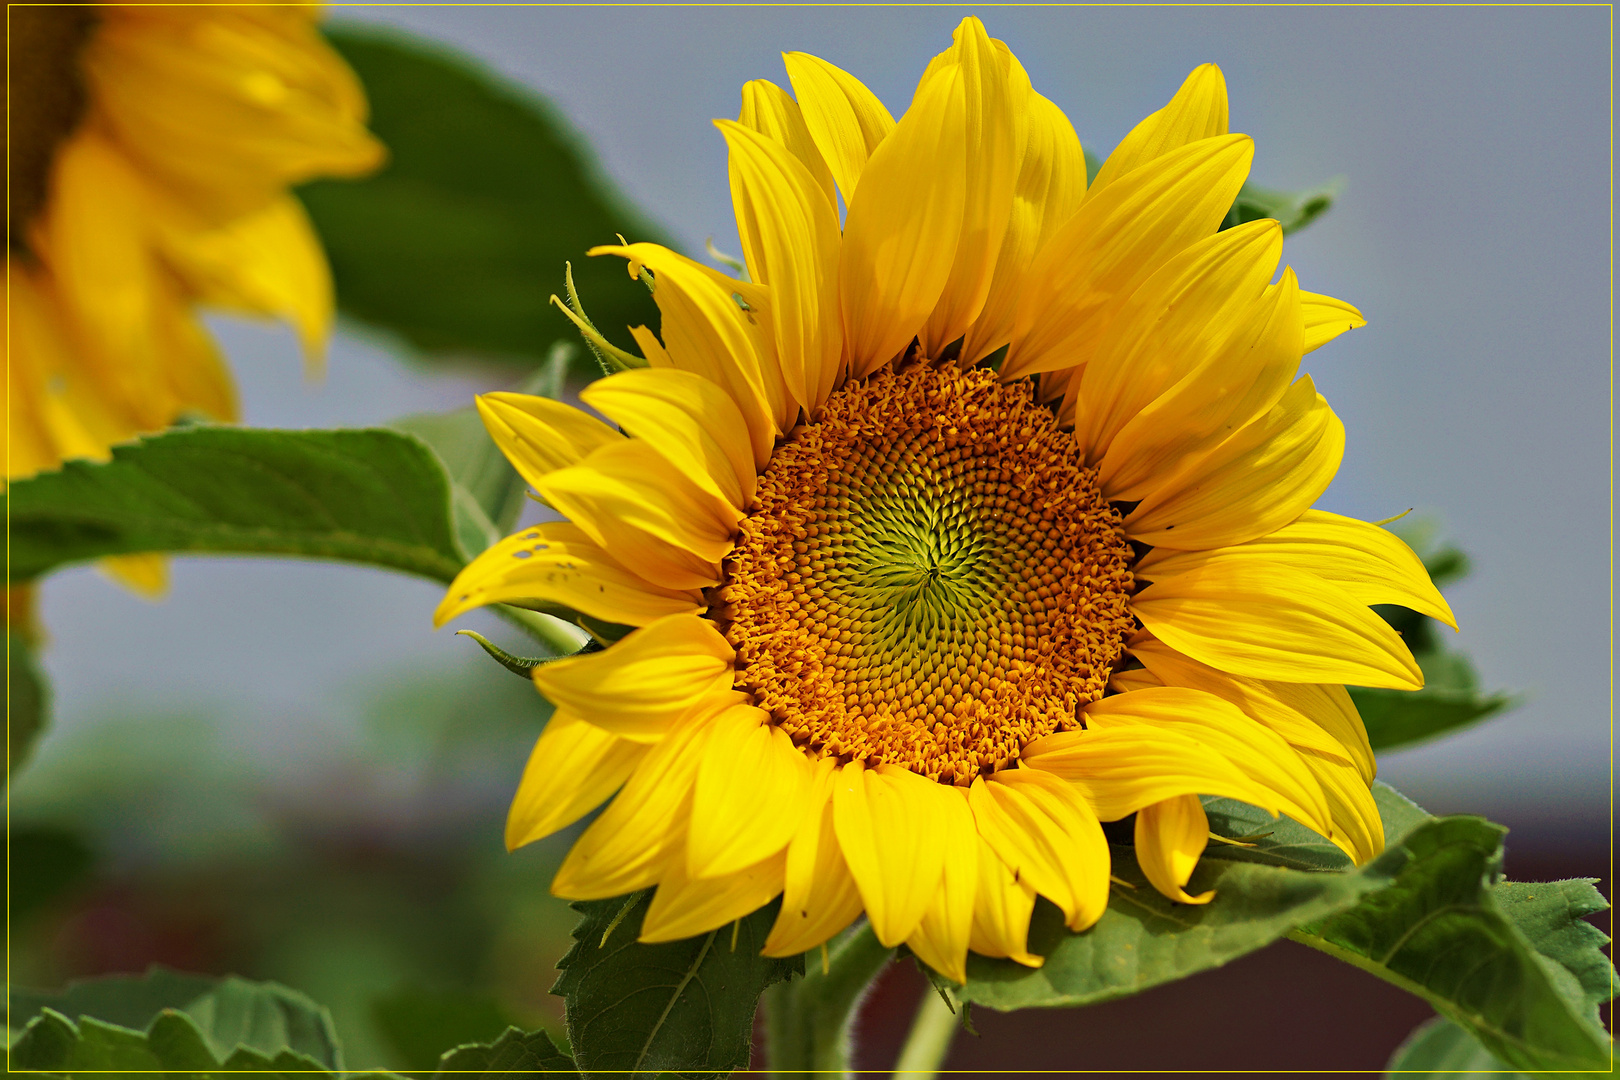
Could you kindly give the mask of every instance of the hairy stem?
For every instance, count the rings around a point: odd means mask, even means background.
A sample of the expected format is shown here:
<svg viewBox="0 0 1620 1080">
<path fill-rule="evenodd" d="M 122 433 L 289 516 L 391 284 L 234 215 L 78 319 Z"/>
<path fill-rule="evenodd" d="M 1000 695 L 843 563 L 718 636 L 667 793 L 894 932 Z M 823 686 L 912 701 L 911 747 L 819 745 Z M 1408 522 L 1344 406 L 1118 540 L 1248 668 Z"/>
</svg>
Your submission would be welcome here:
<svg viewBox="0 0 1620 1080">
<path fill-rule="evenodd" d="M 879 942 L 868 923 L 862 922 L 828 944 L 826 971 L 816 950 L 806 955 L 806 976 L 800 980 L 778 983 L 765 992 L 769 1074 L 774 1078 L 796 1076 L 811 1072 L 839 1077 L 849 1077 L 852 1023 L 860 1003 L 875 978 L 894 952 Z"/>
<path fill-rule="evenodd" d="M 931 1080 L 936 1076 L 946 1057 L 955 1034 L 960 1024 L 959 1019 L 940 995 L 930 988 L 924 990 L 911 1029 L 903 1046 L 894 1071 L 894 1077 L 906 1077 L 912 1080 Z"/>
</svg>

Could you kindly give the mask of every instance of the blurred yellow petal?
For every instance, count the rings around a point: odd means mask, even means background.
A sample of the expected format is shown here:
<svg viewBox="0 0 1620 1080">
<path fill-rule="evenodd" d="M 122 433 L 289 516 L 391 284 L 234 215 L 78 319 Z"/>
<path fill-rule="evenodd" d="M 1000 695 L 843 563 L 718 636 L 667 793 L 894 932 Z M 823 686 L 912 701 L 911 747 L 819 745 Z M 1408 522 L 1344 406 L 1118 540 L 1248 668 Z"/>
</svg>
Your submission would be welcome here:
<svg viewBox="0 0 1620 1080">
<path fill-rule="evenodd" d="M 1143 808 L 1137 815 L 1134 828 L 1135 852 L 1138 864 L 1151 884 L 1169 899 L 1188 904 L 1207 904 L 1215 896 L 1212 890 L 1193 896 L 1184 889 L 1208 841 L 1208 821 L 1197 794 L 1184 794 Z"/>
<path fill-rule="evenodd" d="M 1344 301 L 1321 294 L 1301 292 L 1301 303 L 1304 352 L 1309 353 L 1346 332 L 1366 325 L 1366 321 L 1359 309 Z"/>
<path fill-rule="evenodd" d="M 535 667 L 532 678 L 539 691 L 557 706 L 588 718 L 593 724 L 622 737 L 646 741 L 661 739 L 681 717 L 706 700 L 717 699 L 731 688 L 734 652 L 710 622 L 694 615 L 672 615 L 631 632 L 604 651 L 550 661 Z"/>
<path fill-rule="evenodd" d="M 1273 408 L 1223 442 L 1189 459 L 1176 473 L 1160 481 L 1124 520 L 1126 534 L 1132 539 L 1155 547 L 1194 550 L 1239 544 L 1273 531 L 1298 517 L 1324 492 L 1338 470 L 1344 448 L 1344 428 L 1306 375 L 1294 383 Z"/>
<path fill-rule="evenodd" d="M 508 813 L 505 832 L 506 848 L 511 851 L 565 828 L 604 802 L 622 785 L 649 750 L 647 745 L 616 736 L 564 709 L 557 709 L 534 746 Z"/>
<path fill-rule="evenodd" d="M 98 560 L 97 567 L 120 584 L 144 599 L 152 601 L 162 600 L 167 594 L 170 586 L 169 559 L 162 553 L 142 553 L 126 555 L 111 556 Z"/>
<path fill-rule="evenodd" d="M 980 835 L 1017 877 L 1054 902 L 1064 913 L 1070 930 L 1084 930 L 1096 922 L 1106 907 L 1111 857 L 1095 811 L 1070 785 L 1048 772 L 1032 768 L 1005 770 L 972 782 L 969 800 Z"/>
<path fill-rule="evenodd" d="M 812 178 L 815 186 L 824 193 L 834 210 L 836 224 L 837 192 L 833 175 L 812 137 L 800 106 L 787 92 L 768 80 L 753 80 L 744 84 L 738 123 L 784 147 L 805 166 Z"/>
<path fill-rule="evenodd" d="M 763 950 L 764 955 L 782 957 L 796 955 L 823 943 L 849 925 L 862 911 L 860 892 L 846 862 L 836 834 L 831 788 L 839 766 L 834 758 L 822 758 L 814 763 L 807 808 L 788 847 L 782 907 Z"/>
<path fill-rule="evenodd" d="M 769 723 L 769 714 L 751 706 L 735 706 L 716 717 L 695 786 L 687 844 L 686 873 L 697 879 L 730 875 L 781 852 L 797 832 L 811 793 L 811 766 L 786 733 Z"/>
<path fill-rule="evenodd" d="M 1166 106 L 1145 118 L 1116 146 L 1097 173 L 1088 194 L 1094 195 L 1128 172 L 1182 146 L 1202 139 L 1228 134 L 1228 100 L 1223 74 L 1215 64 L 1204 64 L 1193 70 Z"/>
<path fill-rule="evenodd" d="M 940 885 L 946 860 L 946 836 L 937 826 L 938 805 L 933 781 L 888 765 L 872 771 L 857 761 L 844 766 L 835 776 L 833 792 L 834 824 L 837 838 L 878 939 L 887 946 L 899 945 L 916 929 Z"/>
<path fill-rule="evenodd" d="M 566 522 L 549 522 L 523 530 L 487 549 L 462 570 L 450 585 L 433 618 L 438 627 L 468 611 L 492 603 L 512 603 L 530 608 L 555 603 L 609 623 L 642 626 L 672 614 L 699 614 L 707 607 L 699 591 L 662 588 L 627 570 L 576 526 Z"/>
<path fill-rule="evenodd" d="M 853 201 L 855 189 L 874 150 L 897 126 L 886 108 L 859 80 L 835 66 L 809 54 L 794 52 L 782 56 L 808 131 L 831 172 L 847 206 Z"/>
<path fill-rule="evenodd" d="M 577 464 L 598 447 L 623 441 L 623 436 L 601 421 L 572 406 L 548 398 L 509 392 L 479 394 L 475 402 L 481 418 L 494 441 L 513 466 L 531 487 L 536 487 L 550 473 Z"/>
<path fill-rule="evenodd" d="M 946 288 L 962 230 L 966 187 L 967 112 L 965 80 L 960 65 L 947 65 L 924 85 L 893 133 L 877 147 L 863 174 L 859 196 L 851 201 L 846 220 L 839 270 L 839 285 L 847 348 L 855 377 L 863 377 L 903 351 L 918 333 Z"/>
</svg>

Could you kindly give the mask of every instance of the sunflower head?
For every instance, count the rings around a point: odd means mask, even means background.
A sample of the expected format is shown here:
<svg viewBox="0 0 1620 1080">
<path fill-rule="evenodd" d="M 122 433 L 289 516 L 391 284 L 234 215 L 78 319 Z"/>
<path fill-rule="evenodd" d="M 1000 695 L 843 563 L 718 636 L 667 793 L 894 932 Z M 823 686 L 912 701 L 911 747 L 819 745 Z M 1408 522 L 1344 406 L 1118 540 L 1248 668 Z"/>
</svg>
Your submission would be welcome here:
<svg viewBox="0 0 1620 1080">
<path fill-rule="evenodd" d="M 1343 683 L 1414 689 L 1422 677 L 1409 651 L 1368 605 L 1396 602 L 1450 622 L 1450 614 L 1411 550 L 1378 527 L 1310 509 L 1339 466 L 1344 430 L 1299 367 L 1302 355 L 1363 321 L 1350 304 L 1303 291 L 1281 261 L 1277 222 L 1220 227 L 1250 165 L 1251 141 L 1228 132 L 1223 77 L 1207 64 L 1125 138 L 1088 186 L 1082 149 L 1063 113 L 1036 92 L 1013 54 L 970 17 L 928 69 L 899 121 L 852 75 L 804 53 L 785 56 L 792 93 L 763 80 L 746 86 L 739 120 L 721 122 L 748 279 L 734 278 L 651 244 L 597 248 L 651 274 L 662 327 L 632 328 L 649 366 L 605 377 L 580 394 L 589 410 L 509 393 L 479 399 L 489 431 L 541 498 L 565 519 L 524 530 L 483 553 L 450 587 L 439 622 L 491 601 L 563 608 L 633 629 L 602 651 L 540 665 L 532 678 L 557 709 L 531 757 L 509 818 L 508 844 L 529 843 L 613 799 L 573 846 L 552 887 L 562 896 L 591 899 L 657 886 L 640 933 L 651 942 L 707 931 L 782 896 L 767 953 L 787 956 L 822 943 L 864 912 L 884 944 L 904 943 L 944 975 L 961 980 L 968 950 L 1038 966 L 1025 941 L 1035 896 L 1046 896 L 1082 931 L 1107 907 L 1111 854 L 1100 823 L 1134 816 L 1135 858 L 1153 885 L 1181 903 L 1209 901 L 1185 890 L 1209 835 L 1199 795 L 1234 797 L 1298 819 L 1363 861 L 1382 849 L 1370 747 Z"/>
</svg>

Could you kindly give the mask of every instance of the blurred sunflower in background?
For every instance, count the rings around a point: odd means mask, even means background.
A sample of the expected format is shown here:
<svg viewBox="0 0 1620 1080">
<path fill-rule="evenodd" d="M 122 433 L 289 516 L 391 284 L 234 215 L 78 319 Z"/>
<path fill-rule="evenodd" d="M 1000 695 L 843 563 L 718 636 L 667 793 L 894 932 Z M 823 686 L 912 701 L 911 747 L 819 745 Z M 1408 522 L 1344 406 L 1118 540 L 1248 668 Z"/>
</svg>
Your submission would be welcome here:
<svg viewBox="0 0 1620 1080">
<path fill-rule="evenodd" d="M 1390 602 L 1454 622 L 1416 555 L 1378 526 L 1310 509 L 1340 466 L 1344 429 L 1299 367 L 1302 355 L 1363 321 L 1352 305 L 1300 290 L 1273 220 L 1220 229 L 1252 161 L 1252 141 L 1227 131 L 1226 85 L 1213 65 L 1195 70 L 1167 106 L 1134 128 L 1090 182 L 1072 125 L 972 17 L 928 68 L 899 122 L 855 77 L 807 54 L 785 56 L 793 95 L 764 80 L 745 86 L 740 120 L 721 122 L 748 279 L 732 278 L 653 244 L 596 248 L 650 274 L 662 330 L 633 329 L 649 366 L 606 376 L 580 395 L 602 419 L 552 400 L 496 392 L 478 401 L 489 431 L 534 490 L 568 520 L 525 529 L 485 552 L 454 582 L 436 616 L 440 624 L 482 604 L 559 605 L 630 630 L 601 651 L 539 665 L 532 678 L 557 709 L 534 751 L 509 815 L 508 846 L 539 840 L 614 798 L 574 845 L 552 887 L 563 898 L 598 899 L 656 886 L 641 940 L 662 942 L 709 931 L 783 896 L 766 953 L 788 956 L 822 944 L 864 912 L 884 945 L 905 944 L 940 973 L 963 981 L 968 950 L 1038 966 L 1026 943 L 1035 896 L 1047 896 L 1080 931 L 1107 907 L 1111 865 L 1102 823 L 1135 815 L 1135 856 L 1154 887 L 1181 903 L 1209 901 L 1185 890 L 1210 834 L 1198 795 L 1230 796 L 1299 819 L 1363 863 L 1383 849 L 1371 748 L 1344 684 L 1415 690 L 1423 677 L 1405 643 L 1368 605 Z"/>
<path fill-rule="evenodd" d="M 10 10 L 8 285 L 9 306 L 8 481 L 55 468 L 73 458 L 107 459 L 111 445 L 193 415 L 229 422 L 238 414 L 231 377 L 198 315 L 199 306 L 286 320 L 296 328 L 310 364 L 319 364 L 332 318 L 332 286 L 320 241 L 289 186 L 319 176 L 356 176 L 379 166 L 386 151 L 365 129 L 366 103 L 357 79 L 316 32 L 314 5 L 235 7 L 87 4 Z M 142 592 L 162 591 L 166 565 L 159 556 L 108 559 L 108 570 Z"/>
</svg>

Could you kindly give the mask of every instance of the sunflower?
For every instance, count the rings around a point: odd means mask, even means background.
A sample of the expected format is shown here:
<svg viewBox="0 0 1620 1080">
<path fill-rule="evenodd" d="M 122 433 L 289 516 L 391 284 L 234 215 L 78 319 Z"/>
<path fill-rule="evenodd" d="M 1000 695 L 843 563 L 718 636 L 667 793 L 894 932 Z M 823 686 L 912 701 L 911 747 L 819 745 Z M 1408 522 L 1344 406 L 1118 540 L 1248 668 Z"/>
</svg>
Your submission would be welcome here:
<svg viewBox="0 0 1620 1080">
<path fill-rule="evenodd" d="M 648 365 L 603 377 L 580 394 L 597 417 L 556 401 L 499 392 L 478 399 L 487 428 L 528 484 L 566 520 L 522 530 L 482 554 L 449 588 L 438 622 L 493 601 L 572 611 L 631 630 L 602 650 L 537 666 L 532 679 L 557 710 L 531 755 L 508 819 L 508 846 L 536 841 L 613 799 L 573 845 L 552 886 L 563 898 L 603 898 L 657 886 L 640 934 L 652 943 L 708 931 L 782 897 L 765 953 L 786 956 L 818 946 L 864 913 L 879 939 L 962 981 L 968 950 L 1038 966 L 1026 940 L 1035 897 L 1047 897 L 1077 932 L 1099 919 L 1110 895 L 1110 850 L 1100 823 L 1134 816 L 1135 858 L 1157 889 L 1182 904 L 1209 901 L 1185 890 L 1210 833 L 1199 794 L 1232 797 L 1297 819 L 1363 862 L 1382 849 L 1368 737 L 1342 684 L 1417 689 L 1423 677 L 1409 650 L 1368 605 L 1392 602 L 1453 621 L 1414 553 L 1378 526 L 1310 509 L 1338 469 L 1344 430 L 1308 377 L 1295 377 L 1302 355 L 1363 321 L 1350 304 L 1302 291 L 1280 262 L 1282 231 L 1274 220 L 1218 229 L 1250 166 L 1251 140 L 1228 132 L 1223 75 L 1206 65 L 1125 138 L 1088 186 L 1078 138 L 1005 47 L 970 17 L 929 67 L 899 122 L 855 77 L 811 55 L 785 56 L 793 95 L 764 80 L 746 86 L 740 120 L 721 122 L 749 280 L 735 279 L 649 243 L 598 248 L 651 275 L 662 335 L 633 329 Z"/>
<path fill-rule="evenodd" d="M 314 29 L 315 6 L 106 5 L 18 7 L 10 11 L 10 167 L 7 270 L 10 324 L 7 479 L 25 477 L 75 458 L 105 459 L 112 445 L 194 414 L 229 422 L 237 417 L 232 381 L 196 311 L 197 304 L 286 320 L 296 327 L 310 362 L 318 362 L 332 317 L 332 288 L 320 241 L 288 186 L 319 175 L 355 176 L 379 165 L 384 150 L 365 128 L 365 100 L 358 81 Z M 161 562 L 120 561 L 135 583 L 159 584 Z"/>
</svg>

